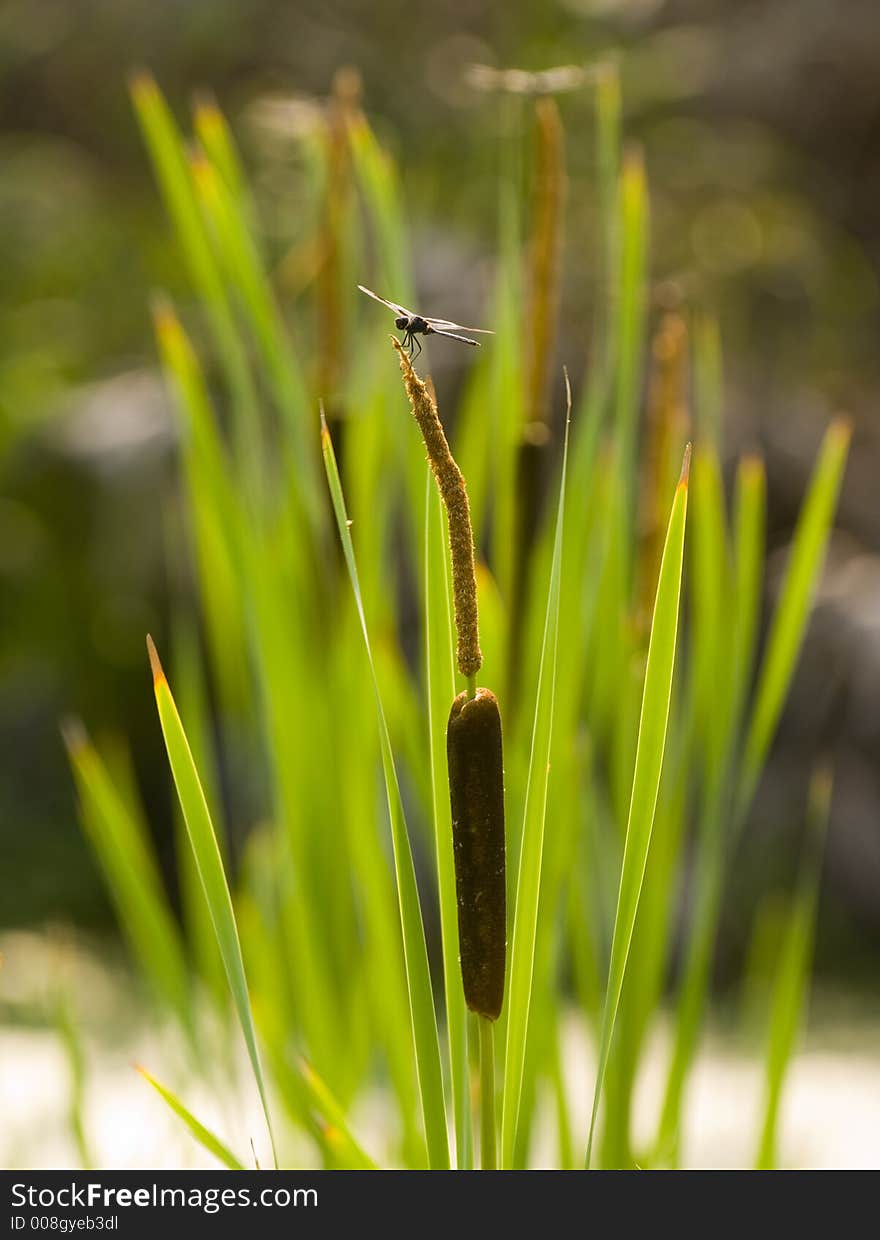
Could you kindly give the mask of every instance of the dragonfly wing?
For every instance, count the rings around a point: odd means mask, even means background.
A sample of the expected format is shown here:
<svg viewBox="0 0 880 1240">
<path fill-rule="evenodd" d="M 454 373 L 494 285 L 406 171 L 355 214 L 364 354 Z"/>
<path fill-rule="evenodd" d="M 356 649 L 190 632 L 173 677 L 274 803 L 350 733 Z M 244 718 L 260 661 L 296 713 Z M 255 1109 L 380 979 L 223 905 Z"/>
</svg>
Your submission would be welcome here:
<svg viewBox="0 0 880 1240">
<path fill-rule="evenodd" d="M 454 339 L 475 347 L 480 347 L 478 342 L 460 334 L 433 326 L 435 320 L 427 320 L 431 326 L 431 333 Z"/>
<path fill-rule="evenodd" d="M 423 316 L 436 332 L 457 332 L 462 331 L 473 332 L 479 334 L 495 334 L 491 329 L 479 329 L 458 324 L 448 320 Z"/>
<path fill-rule="evenodd" d="M 358 289 L 373 299 L 389 308 L 399 315 L 405 316 L 409 318 L 413 317 L 411 312 L 404 307 L 398 304 L 379 296 L 364 286 L 358 285 Z"/>
</svg>

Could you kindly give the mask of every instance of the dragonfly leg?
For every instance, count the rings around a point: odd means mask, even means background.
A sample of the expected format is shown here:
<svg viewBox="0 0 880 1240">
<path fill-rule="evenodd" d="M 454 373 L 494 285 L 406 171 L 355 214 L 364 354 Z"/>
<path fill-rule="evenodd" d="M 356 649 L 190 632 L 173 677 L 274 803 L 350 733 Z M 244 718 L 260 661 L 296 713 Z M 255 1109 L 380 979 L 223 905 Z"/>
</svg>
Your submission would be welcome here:
<svg viewBox="0 0 880 1240">
<path fill-rule="evenodd" d="M 417 356 L 421 353 L 422 349 L 421 343 L 413 333 L 412 342 L 415 349 L 417 349 L 417 353 L 414 355 Z"/>
</svg>

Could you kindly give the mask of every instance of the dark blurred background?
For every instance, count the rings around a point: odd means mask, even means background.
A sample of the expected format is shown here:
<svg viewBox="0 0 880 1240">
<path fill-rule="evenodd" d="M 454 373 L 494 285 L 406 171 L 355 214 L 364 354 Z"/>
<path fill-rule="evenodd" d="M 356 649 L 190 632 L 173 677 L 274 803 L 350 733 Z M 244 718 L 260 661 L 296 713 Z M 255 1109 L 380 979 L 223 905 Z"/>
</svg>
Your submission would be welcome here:
<svg viewBox="0 0 880 1240">
<path fill-rule="evenodd" d="M 400 163 L 410 212 L 418 287 L 441 308 L 479 294 L 442 295 L 444 289 L 486 285 L 494 244 L 498 103 L 467 85 L 470 63 L 536 70 L 620 57 L 627 134 L 644 145 L 652 195 L 653 281 L 658 303 L 672 286 L 721 316 L 725 357 L 727 452 L 757 445 L 768 459 L 770 505 L 767 598 L 771 598 L 821 433 L 831 412 L 850 411 L 857 427 L 836 532 L 801 666 L 746 839 L 730 898 L 721 967 L 739 958 L 755 899 L 794 871 L 808 774 L 817 756 L 833 757 L 837 780 L 823 894 L 818 969 L 867 978 L 880 946 L 880 445 L 877 416 L 880 322 L 880 5 L 870 0 L 561 0 L 520 3 L 333 0 L 4 0 L 0 11 L 0 786 L 3 887 L 0 926 L 71 920 L 96 930 L 111 923 L 100 879 L 80 834 L 57 722 L 70 711 L 82 715 L 94 731 L 124 731 L 131 741 L 161 850 L 169 865 L 167 782 L 145 669 L 143 634 L 161 627 L 165 593 L 163 534 L 153 501 L 170 474 L 169 413 L 151 342 L 149 293 L 163 286 L 185 303 L 188 291 L 126 93 L 129 72 L 147 66 L 183 116 L 197 87 L 210 87 L 233 123 L 254 183 L 271 252 L 280 258 L 300 236 L 296 141 L 265 125 L 266 114 L 294 119 L 327 94 L 336 69 L 352 64 L 362 73 L 364 109 Z M 561 353 L 577 375 L 585 364 L 590 258 L 596 247 L 592 91 L 560 95 L 570 176 L 567 243 L 584 286 L 567 287 Z"/>
</svg>

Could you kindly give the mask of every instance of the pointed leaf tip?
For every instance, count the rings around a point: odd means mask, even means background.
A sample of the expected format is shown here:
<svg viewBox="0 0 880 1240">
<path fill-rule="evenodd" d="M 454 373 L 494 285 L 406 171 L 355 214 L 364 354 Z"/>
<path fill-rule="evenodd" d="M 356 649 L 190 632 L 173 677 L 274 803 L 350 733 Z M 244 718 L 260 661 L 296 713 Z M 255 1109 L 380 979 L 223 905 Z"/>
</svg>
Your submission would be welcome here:
<svg viewBox="0 0 880 1240">
<path fill-rule="evenodd" d="M 202 87 L 195 91 L 192 103 L 193 114 L 200 119 L 215 120 L 222 117 L 222 113 L 215 96 L 207 88 Z"/>
<path fill-rule="evenodd" d="M 172 301 L 164 291 L 158 289 L 152 293 L 150 300 L 151 313 L 153 318 L 154 328 L 158 335 L 166 338 L 177 329 L 179 329 L 179 322 Z"/>
<path fill-rule="evenodd" d="M 196 186 L 200 193 L 208 196 L 217 194 L 218 179 L 215 169 L 199 143 L 193 142 L 188 149 L 189 163 Z"/>
<path fill-rule="evenodd" d="M 692 450 L 692 445 L 690 442 L 686 445 L 678 487 L 685 486 L 686 488 L 688 484 Z"/>
<path fill-rule="evenodd" d="M 627 144 L 623 154 L 623 177 L 625 187 L 630 189 L 636 187 L 640 188 L 644 181 L 645 172 L 643 147 L 637 142 L 633 141 Z"/>
<path fill-rule="evenodd" d="M 158 94 L 158 88 L 154 77 L 149 71 L 142 68 L 136 68 L 129 73 L 128 80 L 129 89 L 134 96 L 142 98 L 148 94 Z"/>
<path fill-rule="evenodd" d="M 563 365 L 563 370 L 566 398 L 566 425 L 570 424 L 571 419 L 572 401 L 572 394 L 569 374 L 567 366 Z"/>
<path fill-rule="evenodd" d="M 60 730 L 64 744 L 70 756 L 76 756 L 88 748 L 88 737 L 82 721 L 78 717 L 68 716 L 60 721 Z"/>
<path fill-rule="evenodd" d="M 146 642 L 154 681 L 154 685 L 165 680 L 163 669 L 154 643 L 152 637 L 148 634 L 146 638 Z"/>
<path fill-rule="evenodd" d="M 836 415 L 831 424 L 831 428 L 840 441 L 845 444 L 850 440 L 853 432 L 853 421 L 850 415 L 842 413 Z"/>
</svg>

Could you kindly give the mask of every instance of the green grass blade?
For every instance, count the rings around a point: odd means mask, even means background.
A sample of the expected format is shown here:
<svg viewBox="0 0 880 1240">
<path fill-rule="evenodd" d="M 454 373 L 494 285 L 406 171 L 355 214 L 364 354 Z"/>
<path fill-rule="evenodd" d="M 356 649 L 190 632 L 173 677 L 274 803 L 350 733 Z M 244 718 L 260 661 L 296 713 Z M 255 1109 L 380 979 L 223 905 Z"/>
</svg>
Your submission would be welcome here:
<svg viewBox="0 0 880 1240">
<path fill-rule="evenodd" d="M 403 195 L 394 162 L 378 141 L 366 118 L 359 113 L 351 118 L 348 130 L 354 167 L 367 205 L 371 221 L 375 229 L 380 273 L 390 288 L 402 290 L 397 294 L 405 304 L 411 304 L 413 288 L 407 256 L 407 229 Z"/>
<path fill-rule="evenodd" d="M 450 707 L 456 692 L 454 652 L 455 637 L 451 613 L 449 555 L 443 505 L 430 469 L 426 470 L 425 557 L 425 606 L 426 662 L 433 815 L 440 907 L 447 1027 L 456 1146 L 456 1161 L 459 1169 L 469 1169 L 472 1162 L 467 1031 L 467 1017 L 460 977 L 456 892 L 446 752 L 446 728 Z"/>
<path fill-rule="evenodd" d="M 560 591 L 571 400 L 569 391 L 566 429 L 553 550 L 523 817 L 510 955 L 507 1009 L 507 1026 L 501 1134 L 501 1167 L 511 1167 L 514 1160 L 525 1066 L 536 944 L 537 926 L 556 687 Z"/>
<path fill-rule="evenodd" d="M 804 505 L 799 517 L 781 594 L 773 618 L 755 697 L 755 702 L 744 747 L 737 804 L 737 820 L 741 819 L 749 806 L 780 716 L 801 647 L 812 601 L 817 585 L 831 528 L 851 437 L 851 425 L 846 419 L 836 419 L 826 432 Z"/>
<path fill-rule="evenodd" d="M 668 743 L 648 858 L 605 1082 L 605 1105 L 601 1145 L 601 1165 L 607 1168 L 633 1167 L 634 1157 L 630 1127 L 638 1072 L 645 1040 L 661 999 L 670 939 L 673 928 L 675 903 L 671 896 L 676 887 L 676 867 L 679 863 L 685 822 L 684 804 L 687 786 L 680 755 L 673 744 L 680 735 L 681 714 L 673 692 Z"/>
<path fill-rule="evenodd" d="M 374 725 L 375 709 L 373 689 L 364 673 L 357 619 L 352 615 L 340 640 L 335 696 L 345 694 L 348 706 L 344 723 L 340 721 L 336 742 L 347 755 L 346 778 L 342 783 L 340 815 L 348 837 L 353 885 L 361 903 L 363 919 L 363 976 L 374 1029 L 387 1055 L 391 1085 L 397 1097 L 403 1128 L 403 1157 L 406 1165 L 425 1166 L 425 1145 L 419 1117 L 419 1100 L 413 1062 L 408 993 L 401 941 L 395 882 L 385 847 L 385 826 L 376 813 L 364 822 L 364 806 L 375 804 L 375 775 L 380 758 L 379 741 Z"/>
<path fill-rule="evenodd" d="M 423 922 L 413 861 L 387 723 L 378 685 L 361 596 L 356 562 L 338 470 L 328 429 L 322 415 L 322 451 L 329 488 L 374 684 L 385 781 L 391 827 L 400 916 L 409 995 L 411 1024 L 430 1167 L 442 1169 L 449 1168 L 449 1150 L 439 1042 Z"/>
<path fill-rule="evenodd" d="M 76 1017 L 67 984 L 61 982 L 57 997 L 52 1005 L 54 1021 L 65 1055 L 70 1081 L 69 1105 L 67 1111 L 69 1128 L 76 1147 L 82 1169 L 87 1170 L 93 1169 L 96 1164 L 88 1137 L 86 1120 L 87 1110 L 86 1086 L 87 1082 L 87 1057 L 83 1026 Z"/>
<path fill-rule="evenodd" d="M 619 437 L 621 455 L 628 492 L 635 463 L 635 440 L 644 348 L 649 211 L 646 179 L 643 161 L 640 152 L 630 150 L 624 158 L 620 180 L 620 220 L 619 287 L 615 333 L 617 345 L 617 362 L 615 404 L 615 421 Z"/>
<path fill-rule="evenodd" d="M 165 99 L 153 78 L 146 74 L 137 74 L 132 80 L 130 89 L 136 115 L 150 155 L 168 214 L 176 230 L 192 281 L 202 300 L 210 325 L 219 362 L 223 368 L 232 394 L 237 446 L 242 464 L 254 476 L 259 455 L 259 423 L 256 393 L 244 344 L 235 322 L 223 279 L 191 180 L 182 137 Z"/>
<path fill-rule="evenodd" d="M 183 1122 L 198 1142 L 220 1162 L 230 1170 L 237 1171 L 246 1169 L 243 1165 L 220 1139 L 201 1123 L 171 1091 L 161 1084 L 143 1066 L 136 1066 L 136 1070 L 155 1090 L 168 1106 Z"/>
<path fill-rule="evenodd" d="M 228 306 L 223 285 L 189 176 L 182 137 L 165 99 L 154 79 L 146 74 L 137 74 L 131 82 L 131 93 L 136 115 L 145 140 L 168 213 L 177 231 L 195 286 L 203 297 L 213 328 L 217 331 L 218 344 L 231 343 L 237 353 L 242 349 Z"/>
<path fill-rule="evenodd" d="M 307 392 L 304 379 L 285 333 L 276 299 L 266 276 L 258 247 L 231 194 L 220 171 L 202 151 L 191 158 L 191 173 L 199 201 L 214 230 L 218 255 L 232 285 L 241 299 L 256 341 L 263 352 L 271 380 L 275 386 L 282 412 L 291 419 L 298 445 L 306 438 L 301 421 L 303 412 L 307 407 Z"/>
<path fill-rule="evenodd" d="M 583 631 L 591 643 L 587 662 L 588 680 L 588 701 L 594 728 L 603 739 L 613 733 L 622 686 L 629 677 L 631 639 L 627 622 L 629 573 L 627 561 L 630 553 L 626 530 L 626 492 L 620 453 L 616 450 L 606 461 L 606 474 L 596 501 L 602 512 L 595 582 L 595 598 L 587 606 Z M 626 801 L 620 808 L 619 818 L 622 825 L 626 814 Z"/>
<path fill-rule="evenodd" d="M 733 566 L 735 601 L 734 632 L 733 636 L 735 675 L 733 704 L 731 712 L 733 725 L 738 729 L 744 702 L 751 680 L 760 609 L 764 559 L 766 511 L 766 477 L 762 459 L 747 455 L 740 462 L 736 477 L 733 526 Z"/>
<path fill-rule="evenodd" d="M 214 99 L 206 96 L 196 98 L 193 110 L 193 121 L 195 134 L 205 153 L 221 174 L 228 189 L 236 201 L 246 203 L 248 199 L 248 190 L 238 151 L 225 117 Z"/>
<path fill-rule="evenodd" d="M 687 479 L 689 449 L 672 506 L 660 571 L 647 658 L 635 766 L 611 952 L 586 1159 L 589 1168 L 598 1109 L 649 850 L 664 755 L 676 649 L 688 491 Z"/>
<path fill-rule="evenodd" d="M 173 619 L 173 654 L 172 663 L 180 714 L 185 723 L 188 738 L 203 784 L 222 855 L 228 857 L 214 746 L 212 738 L 210 708 L 195 625 L 180 607 Z M 228 992 L 223 964 L 182 812 L 178 807 L 174 817 L 175 848 L 182 919 L 194 967 L 218 1010 L 225 1018 L 228 1012 Z"/>
<path fill-rule="evenodd" d="M 174 397 L 181 428 L 179 448 L 188 495 L 188 523 L 191 535 L 191 552 L 197 566 L 208 640 L 225 710 L 241 710 L 248 694 L 247 662 L 244 657 L 246 625 L 239 574 L 239 548 L 242 541 L 241 509 L 205 378 L 190 340 L 169 302 L 158 299 L 154 307 L 154 325 L 163 370 Z"/>
<path fill-rule="evenodd" d="M 153 301 L 153 318 L 156 339 L 162 366 L 169 388 L 176 400 L 181 426 L 181 438 L 185 451 L 197 466 L 215 507 L 212 517 L 221 528 L 223 536 L 231 541 L 238 507 L 233 478 L 206 380 L 195 350 L 171 302 L 159 294 Z"/>
<path fill-rule="evenodd" d="M 757 1169 L 772 1169 L 776 1164 L 777 1124 L 782 1092 L 804 1011 L 810 972 L 825 837 L 830 810 L 831 780 L 829 771 L 820 769 L 812 780 L 809 815 L 809 836 L 797 892 L 783 943 L 773 991 L 767 1047 L 764 1112 L 756 1161 Z"/>
<path fill-rule="evenodd" d="M 124 932 L 143 971 L 158 997 L 168 1004 L 192 1038 L 194 1031 L 188 971 L 178 930 L 159 873 L 159 868 L 138 807 L 131 805 L 111 777 L 105 763 L 78 723 L 65 724 L 64 737 L 77 787 L 84 829 L 106 876 Z"/>
<path fill-rule="evenodd" d="M 303 999 L 299 977 L 294 974 L 286 949 L 287 945 L 280 923 L 280 877 L 286 877 L 290 869 L 281 834 L 269 825 L 255 829 L 248 837 L 242 859 L 240 884 L 236 893 L 236 914 L 250 987 L 255 1022 L 278 1095 L 291 1121 L 311 1137 L 327 1166 L 335 1165 L 336 1156 L 326 1137 L 319 1107 L 314 1104 L 299 1063 L 290 1051 L 296 1041 Z"/>
<path fill-rule="evenodd" d="M 663 1165 L 677 1166 L 680 1141 L 680 1123 L 685 1085 L 698 1042 L 701 1021 L 708 993 L 716 928 L 723 888 L 725 850 L 721 822 L 715 821 L 706 825 L 703 834 L 703 845 L 697 860 L 693 925 L 687 944 L 683 973 L 676 1005 L 674 1041 L 668 1072 L 653 1159 Z"/>
<path fill-rule="evenodd" d="M 664 1165 L 677 1162 L 680 1139 L 680 1121 L 685 1085 L 696 1048 L 710 980 L 713 942 L 723 889 L 726 850 L 722 807 L 725 790 L 717 775 L 728 777 L 736 750 L 746 698 L 751 684 L 763 578 L 766 483 L 763 462 L 754 456 L 742 459 L 736 477 L 732 539 L 733 608 L 729 668 L 731 677 L 729 710 L 717 711 L 716 723 L 725 726 L 727 750 L 724 770 L 716 772 L 714 782 L 706 780 L 701 809 L 701 838 L 696 871 L 693 927 L 687 946 L 676 1008 L 674 1041 L 653 1157 Z"/>
<path fill-rule="evenodd" d="M 317 775 L 328 763 L 331 721 L 324 707 L 324 683 L 321 675 L 325 652 L 307 659 L 306 652 L 319 650 L 308 616 L 316 595 L 314 580 L 307 582 L 300 572 L 292 572 L 288 550 L 293 540 L 280 541 L 264 532 L 251 536 L 246 545 L 244 579 L 252 621 L 251 650 L 257 677 L 262 728 L 268 760 L 274 819 L 285 845 L 278 877 L 282 932 L 297 993 L 297 1025 L 305 1035 L 310 1058 L 339 1093 L 346 1093 L 342 1080 L 354 1063 L 354 1056 L 342 1054 L 345 1023 L 337 1001 L 341 997 L 332 961 L 335 939 L 334 917 L 350 913 L 350 902 L 338 897 L 331 901 L 324 883 L 328 848 L 339 875 L 339 846 L 331 831 L 314 832 L 313 823 L 336 821 L 339 812 L 333 800 L 334 789 Z"/>
<path fill-rule="evenodd" d="M 300 1060 L 299 1071 L 310 1103 L 323 1118 L 324 1124 L 323 1136 L 332 1150 L 342 1168 L 352 1170 L 377 1170 L 377 1165 L 360 1144 L 350 1130 L 343 1110 L 323 1080 L 308 1063 Z"/>
<path fill-rule="evenodd" d="M 200 780 L 176 706 L 152 641 L 147 639 L 154 680 L 154 688 L 162 731 L 175 784 L 224 965 L 263 1108 L 276 1166 L 277 1154 L 251 1009 L 240 943 L 232 902 L 216 835 Z"/>
<path fill-rule="evenodd" d="M 794 672 L 824 556 L 849 446 L 851 428 L 848 422 L 839 418 L 827 430 L 799 518 L 783 585 L 771 625 L 743 753 L 733 819 L 733 844 L 745 820 Z M 696 1048 L 710 975 L 713 942 L 723 893 L 724 865 L 730 842 L 722 838 L 720 823 L 716 823 L 699 858 L 695 912 L 679 997 L 675 1037 L 658 1132 L 658 1157 L 675 1161 L 679 1142 L 680 1118 L 685 1084 Z M 743 694 L 747 681 L 756 619 L 764 508 L 763 470 L 747 468 L 752 476 L 743 478 L 741 502 L 748 507 L 740 512 L 735 547 L 735 571 L 738 585 L 745 585 L 743 597 L 738 601 L 737 656 L 740 683 L 736 693 Z"/>
<path fill-rule="evenodd" d="M 591 495 L 600 474 L 594 467 L 614 383 L 620 320 L 617 310 L 619 294 L 620 214 L 618 207 L 620 179 L 622 116 L 619 70 L 610 60 L 597 73 L 595 119 L 596 185 L 601 241 L 596 256 L 598 296 L 590 343 L 590 363 L 583 387 L 573 440 L 569 507 L 574 511 L 568 521 L 569 532 L 563 576 L 563 627 L 566 608 L 565 594 L 582 595 L 585 575 L 581 567 L 576 573 L 566 571 L 569 561 L 583 565 L 596 509 Z M 577 644 L 584 649 L 590 643 L 588 639 Z"/>
<path fill-rule="evenodd" d="M 320 531 L 323 513 L 317 482 L 317 462 L 306 432 L 305 414 L 309 407 L 308 390 L 303 372 L 285 327 L 274 291 L 267 277 L 257 244 L 237 201 L 230 192 L 221 173 L 202 152 L 191 159 L 191 173 L 199 201 L 213 230 L 217 251 L 228 280 L 240 299 L 245 320 L 260 351 L 282 421 L 288 436 L 296 471 L 297 497 L 304 505 L 315 531 Z"/>
<path fill-rule="evenodd" d="M 692 601 L 693 692 L 695 757 L 700 753 L 706 774 L 705 782 L 706 796 L 716 796 L 722 780 L 724 761 L 728 753 L 731 721 L 728 705 L 733 686 L 732 632 L 729 600 L 731 596 L 731 572 L 720 461 L 714 447 L 707 441 L 697 445 L 694 453 L 689 488 L 692 494 L 689 594 Z"/>
</svg>

